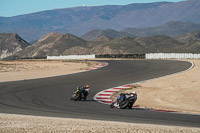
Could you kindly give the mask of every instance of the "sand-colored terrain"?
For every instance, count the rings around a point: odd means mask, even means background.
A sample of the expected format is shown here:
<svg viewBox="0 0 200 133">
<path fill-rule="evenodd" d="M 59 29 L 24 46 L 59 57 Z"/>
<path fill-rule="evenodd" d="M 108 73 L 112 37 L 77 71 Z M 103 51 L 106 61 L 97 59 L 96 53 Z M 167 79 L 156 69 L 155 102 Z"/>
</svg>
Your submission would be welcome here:
<svg viewBox="0 0 200 133">
<path fill-rule="evenodd" d="M 0 82 L 12 81 L 21 80 L 25 80 L 32 79 L 49 77 L 61 75 L 70 74 L 84 71 L 94 66 L 98 65 L 98 63 L 96 62 L 78 61 L 62 60 L 58 61 L 40 60 L 22 60 L 20 61 L 0 61 Z"/>
<path fill-rule="evenodd" d="M 103 121 L 91 120 L 80 119 L 62 118 L 45 117 L 33 116 L 16 115 L 6 114 L 0 114 L 0 132 L 3 133 L 167 133 L 198 133 L 200 132 L 200 128 L 177 127 L 173 126 L 163 126 L 159 125 L 143 124 L 139 124 L 120 122 Z"/>
<path fill-rule="evenodd" d="M 135 84 L 135 88 L 131 89 L 124 90 L 113 95 L 112 97 L 113 101 L 119 93 L 123 92 L 128 93 L 133 91 L 134 90 L 138 93 L 138 98 L 135 104 L 136 105 L 142 107 L 152 108 L 156 109 L 160 109 L 176 111 L 194 113 L 200 113 L 200 64 L 200 60 L 189 60 L 193 62 L 194 62 L 195 66 L 191 70 L 177 74 L 176 74 L 169 76 L 151 80 Z"/>
</svg>

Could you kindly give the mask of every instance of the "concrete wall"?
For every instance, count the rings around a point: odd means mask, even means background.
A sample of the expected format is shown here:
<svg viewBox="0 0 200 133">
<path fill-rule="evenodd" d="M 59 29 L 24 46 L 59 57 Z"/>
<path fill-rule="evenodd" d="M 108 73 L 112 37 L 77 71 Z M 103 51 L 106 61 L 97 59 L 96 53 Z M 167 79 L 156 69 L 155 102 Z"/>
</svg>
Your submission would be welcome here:
<svg viewBox="0 0 200 133">
<path fill-rule="evenodd" d="M 66 56 L 47 56 L 47 59 L 51 60 L 55 60 L 68 59 L 95 59 L 95 55 L 70 55 Z"/>
<path fill-rule="evenodd" d="M 186 53 L 149 53 L 145 55 L 145 58 L 148 59 L 200 59 L 200 54 Z"/>
</svg>

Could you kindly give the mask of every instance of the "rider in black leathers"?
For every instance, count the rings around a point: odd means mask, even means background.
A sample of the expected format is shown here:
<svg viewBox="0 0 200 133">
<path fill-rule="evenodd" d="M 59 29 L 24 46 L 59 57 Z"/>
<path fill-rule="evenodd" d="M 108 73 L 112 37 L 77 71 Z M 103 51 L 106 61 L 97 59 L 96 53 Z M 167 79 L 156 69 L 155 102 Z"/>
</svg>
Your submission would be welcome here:
<svg viewBox="0 0 200 133">
<path fill-rule="evenodd" d="M 130 101 L 132 101 L 129 108 L 132 108 L 132 106 L 135 102 L 137 99 L 137 93 L 134 91 L 130 93 L 120 93 L 117 98 L 115 102 L 113 103 L 117 103 L 118 106 L 120 102 L 125 101 L 126 98 L 131 96 L 132 98 L 132 100 Z"/>
</svg>

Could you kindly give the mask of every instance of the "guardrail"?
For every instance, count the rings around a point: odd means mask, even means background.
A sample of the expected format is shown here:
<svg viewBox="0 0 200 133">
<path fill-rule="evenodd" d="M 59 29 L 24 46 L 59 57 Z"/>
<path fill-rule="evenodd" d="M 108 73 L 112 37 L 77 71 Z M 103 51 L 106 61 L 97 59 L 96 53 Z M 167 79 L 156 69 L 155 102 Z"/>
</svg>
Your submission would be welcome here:
<svg viewBox="0 0 200 133">
<path fill-rule="evenodd" d="M 145 58 L 148 59 L 200 59 L 200 54 L 186 53 L 147 53 L 149 54 L 145 54 Z"/>
</svg>

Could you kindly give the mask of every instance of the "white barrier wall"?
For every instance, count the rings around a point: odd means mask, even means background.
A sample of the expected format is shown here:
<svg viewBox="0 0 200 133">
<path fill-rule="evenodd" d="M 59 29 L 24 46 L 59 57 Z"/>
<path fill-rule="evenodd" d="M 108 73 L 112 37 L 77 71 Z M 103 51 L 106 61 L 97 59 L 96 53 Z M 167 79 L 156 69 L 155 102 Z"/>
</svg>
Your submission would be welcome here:
<svg viewBox="0 0 200 133">
<path fill-rule="evenodd" d="M 149 54 L 145 54 L 145 58 L 148 59 L 200 59 L 200 54 L 185 53 L 147 53 Z"/>
<path fill-rule="evenodd" d="M 95 55 L 70 55 L 66 56 L 47 56 L 47 59 L 51 60 L 55 60 L 68 59 L 95 59 Z"/>
</svg>

